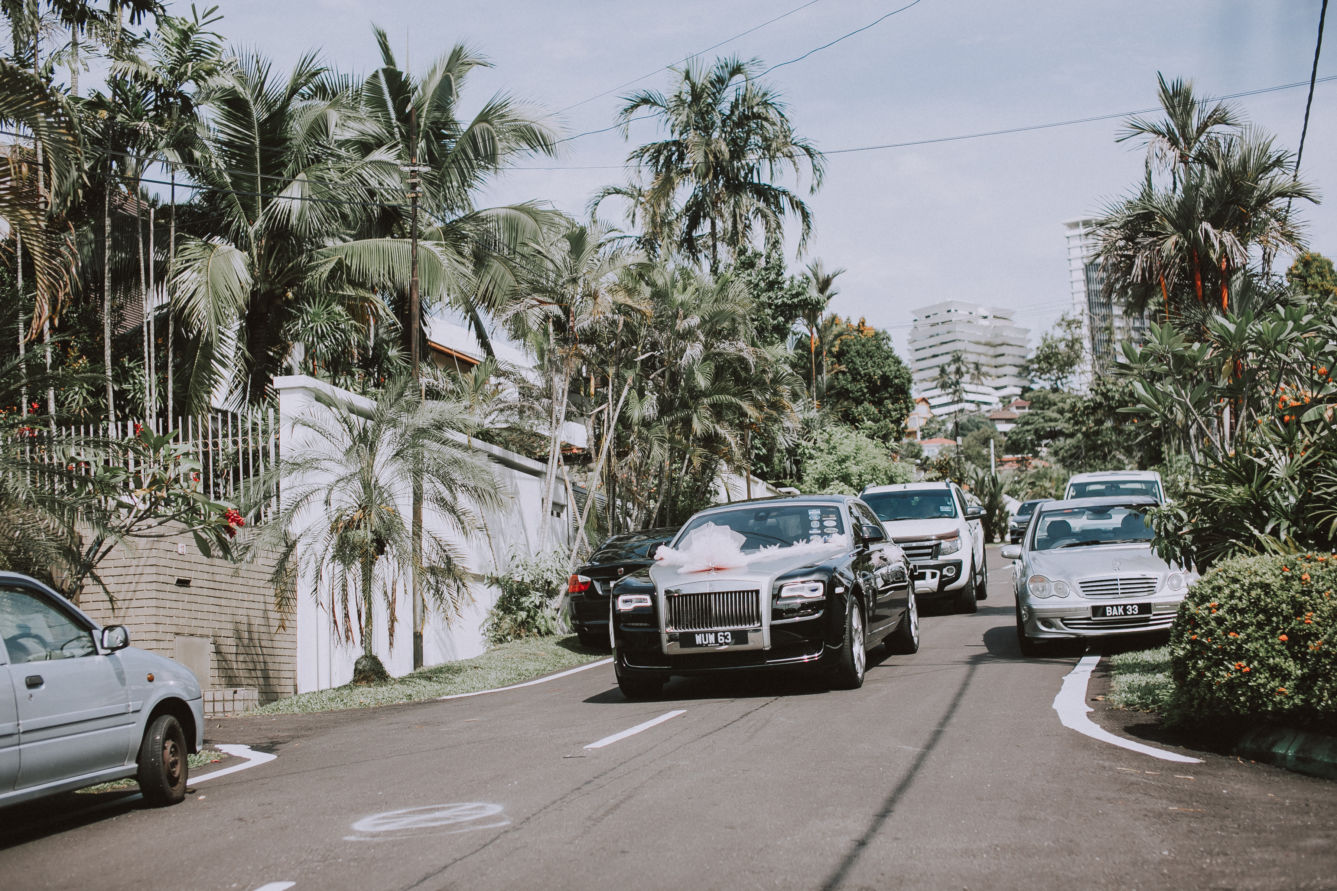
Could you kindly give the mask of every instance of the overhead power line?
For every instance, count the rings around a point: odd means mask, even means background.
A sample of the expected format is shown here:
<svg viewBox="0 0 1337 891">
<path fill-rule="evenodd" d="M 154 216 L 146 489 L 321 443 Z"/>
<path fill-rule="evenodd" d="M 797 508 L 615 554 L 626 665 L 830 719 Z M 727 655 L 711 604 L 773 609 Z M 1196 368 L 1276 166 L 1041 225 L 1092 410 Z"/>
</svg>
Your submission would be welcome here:
<svg viewBox="0 0 1337 891">
<path fill-rule="evenodd" d="M 867 24 L 844 34 L 795 58 L 774 65 L 762 71 L 758 77 L 764 76 L 777 69 L 802 61 L 815 54 L 831 47 L 847 39 L 872 28 L 889 18 L 907 10 L 919 4 L 923 0 L 913 0 L 909 4 L 887 13 Z"/>
<path fill-rule="evenodd" d="M 821 2 L 821 0 L 811 0 L 786 12 L 689 55 L 671 64 L 662 66 L 653 71 L 622 83 L 605 91 L 595 94 L 559 109 L 547 116 L 552 117 L 616 92 L 671 68 L 684 63 L 695 57 L 711 51 L 757 31 Z"/>
</svg>

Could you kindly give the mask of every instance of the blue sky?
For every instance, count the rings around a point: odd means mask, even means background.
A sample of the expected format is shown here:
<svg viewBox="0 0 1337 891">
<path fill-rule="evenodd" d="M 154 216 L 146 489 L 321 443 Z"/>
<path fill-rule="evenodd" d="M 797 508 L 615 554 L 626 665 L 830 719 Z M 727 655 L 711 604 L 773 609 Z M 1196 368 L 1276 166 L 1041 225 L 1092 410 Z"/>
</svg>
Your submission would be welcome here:
<svg viewBox="0 0 1337 891">
<path fill-rule="evenodd" d="M 1191 79 L 1201 94 L 1221 96 L 1309 80 L 1321 0 L 922 0 L 870 29 L 767 76 L 786 98 L 796 128 L 825 151 L 942 138 L 1154 108 L 1157 73 Z M 1122 122 L 1115 119 L 983 138 L 830 155 L 825 186 L 808 200 L 817 224 L 806 255 L 846 269 L 831 310 L 888 329 L 902 352 L 914 308 L 940 300 L 961 299 L 1014 309 L 1034 344 L 1070 303 L 1062 221 L 1092 214 L 1133 187 L 1141 173 L 1142 151 L 1114 141 Z M 490 3 L 334 0 L 221 0 L 221 30 L 234 45 L 260 51 L 285 67 L 312 48 L 339 69 L 365 74 L 378 60 L 370 23 L 385 27 L 403 62 L 419 72 L 456 42 L 466 42 L 495 63 L 468 83 L 463 101 L 472 109 L 500 90 L 552 113 L 567 135 L 610 126 L 622 96 L 635 89 L 668 87 L 667 65 L 804 5 L 805 0 L 683 0 L 679 2 L 499 0 Z M 659 135 L 649 122 L 633 125 L 630 144 L 614 131 L 565 142 L 557 161 L 535 160 L 501 178 L 483 199 L 490 204 L 537 198 L 579 215 L 596 188 L 625 178 L 620 168 L 631 146 Z M 911 0 L 821 0 L 709 52 L 782 63 L 906 5 Z M 1330 203 L 1302 208 L 1313 249 L 1337 257 L 1337 81 L 1317 86 L 1301 173 Z M 1293 152 L 1299 145 L 1306 90 L 1298 87 L 1231 100 L 1243 115 Z M 1319 77 L 1337 75 L 1337 42 L 1331 23 Z M 605 215 L 614 222 L 620 211 L 608 204 Z"/>
</svg>

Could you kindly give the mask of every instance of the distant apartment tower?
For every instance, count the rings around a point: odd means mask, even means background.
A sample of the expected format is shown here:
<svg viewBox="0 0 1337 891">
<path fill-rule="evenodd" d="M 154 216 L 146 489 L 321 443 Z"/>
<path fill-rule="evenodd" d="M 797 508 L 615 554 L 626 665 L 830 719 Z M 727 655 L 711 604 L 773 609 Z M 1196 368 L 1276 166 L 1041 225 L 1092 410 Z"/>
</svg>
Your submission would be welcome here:
<svg viewBox="0 0 1337 891">
<path fill-rule="evenodd" d="M 1028 382 L 1022 371 L 1028 355 L 1028 330 L 1016 325 L 1012 311 L 960 301 L 946 301 L 916 309 L 908 340 L 914 396 L 926 398 L 935 416 L 959 411 L 997 408 L 1019 395 Z M 961 380 L 964 399 L 960 401 L 940 386 L 943 369 L 957 352 L 961 354 L 968 368 L 979 372 Z"/>
<path fill-rule="evenodd" d="M 1119 355 L 1119 344 L 1127 340 L 1139 344 L 1145 341 L 1148 322 L 1145 315 L 1130 316 L 1117 301 L 1104 293 L 1104 280 L 1096 253 L 1098 244 L 1094 236 L 1094 220 L 1079 219 L 1065 222 L 1072 309 L 1071 314 L 1082 322 L 1083 336 L 1087 351 L 1087 360 L 1077 378 L 1078 388 L 1085 389 L 1093 378 L 1107 372 Z"/>
</svg>

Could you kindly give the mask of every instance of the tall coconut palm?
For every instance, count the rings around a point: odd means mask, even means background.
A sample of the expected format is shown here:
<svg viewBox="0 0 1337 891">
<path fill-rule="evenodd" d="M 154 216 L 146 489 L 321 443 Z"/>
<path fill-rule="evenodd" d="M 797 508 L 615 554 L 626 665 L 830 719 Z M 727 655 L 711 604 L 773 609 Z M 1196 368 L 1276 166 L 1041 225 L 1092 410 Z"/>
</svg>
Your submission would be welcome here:
<svg viewBox="0 0 1337 891">
<path fill-rule="evenodd" d="M 800 222 L 800 244 L 805 243 L 812 229 L 811 210 L 795 192 L 775 182 L 787 168 L 797 178 L 807 167 L 813 191 L 821 184 L 825 160 L 813 144 L 797 135 L 779 93 L 755 79 L 762 63 L 723 57 L 708 68 L 695 59 L 674 72 L 676 82 L 671 95 L 648 89 L 628 96 L 618 116 L 625 135 L 633 118 L 648 111 L 667 132 L 667 138 L 638 147 L 629 157 L 645 177 L 639 192 L 645 222 L 674 228 L 655 235 L 658 242 L 675 247 L 693 258 L 707 257 L 712 273 L 719 272 L 721 247 L 732 253 L 747 243 L 758 227 L 770 238 L 779 237 L 785 216 L 792 215 Z"/>
<path fill-rule="evenodd" d="M 282 482 L 280 512 L 260 528 L 252 548 L 278 550 L 273 577 L 281 611 L 292 610 L 290 581 L 299 577 L 309 580 L 347 642 L 360 644 L 363 653 L 357 671 L 376 671 L 374 612 L 379 598 L 386 606 L 391 643 L 394 639 L 397 592 L 404 589 L 410 569 L 420 574 L 425 596 L 449 617 L 467 595 L 464 556 L 455 542 L 478 528 L 481 514 L 497 505 L 496 481 L 482 456 L 459 440 L 456 433 L 473 429 L 469 413 L 459 402 L 414 399 L 412 378 L 404 374 L 386 384 L 369 410 L 318 393 L 316 399 L 325 409 L 294 419 L 294 451 L 251 491 L 248 507 L 253 508 Z M 421 480 L 424 510 L 442 521 L 425 529 L 420 540 L 412 534 L 409 521 L 412 480 Z"/>
<path fill-rule="evenodd" d="M 490 98 L 470 119 L 461 120 L 461 94 L 472 71 L 492 64 L 462 44 L 437 59 L 420 79 L 400 68 L 385 31 L 372 28 L 383 62 L 360 86 L 359 101 L 363 118 L 348 133 L 344 145 L 351 155 L 366 159 L 364 167 L 386 193 L 403 192 L 408 173 L 419 173 L 424 238 L 464 260 L 476 273 L 467 281 L 454 282 L 447 292 L 424 294 L 429 301 L 450 301 L 465 315 L 486 352 L 492 351 L 484 315 L 503 313 L 518 281 L 514 257 L 524 243 L 537 242 L 552 216 L 531 203 L 478 210 L 474 198 L 494 176 L 519 157 L 530 154 L 553 155 L 556 135 L 514 98 L 501 93 Z M 414 224 L 409 204 L 400 201 L 379 206 L 367 219 L 367 235 L 406 238 Z M 402 293 L 396 297 L 402 305 L 408 296 Z"/>
</svg>

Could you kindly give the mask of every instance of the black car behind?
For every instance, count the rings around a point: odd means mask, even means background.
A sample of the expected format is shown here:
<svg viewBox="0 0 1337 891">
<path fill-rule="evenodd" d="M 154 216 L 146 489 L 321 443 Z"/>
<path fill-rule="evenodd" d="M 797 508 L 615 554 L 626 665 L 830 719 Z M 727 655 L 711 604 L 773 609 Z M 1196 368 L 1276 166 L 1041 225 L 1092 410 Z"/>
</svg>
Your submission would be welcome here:
<svg viewBox="0 0 1337 891">
<path fill-rule="evenodd" d="M 1009 541 L 1014 544 L 1019 543 L 1024 535 L 1036 507 L 1048 499 L 1035 499 L 1022 502 L 1014 516 L 1009 520 L 1008 535 Z"/>
<path fill-rule="evenodd" d="M 613 582 L 652 564 L 655 551 L 674 537 L 679 526 L 639 530 L 613 536 L 606 540 L 584 565 L 580 566 L 570 577 L 568 587 L 572 622 L 581 642 L 588 646 L 609 647 L 608 625 L 610 613 L 608 594 Z"/>
</svg>

